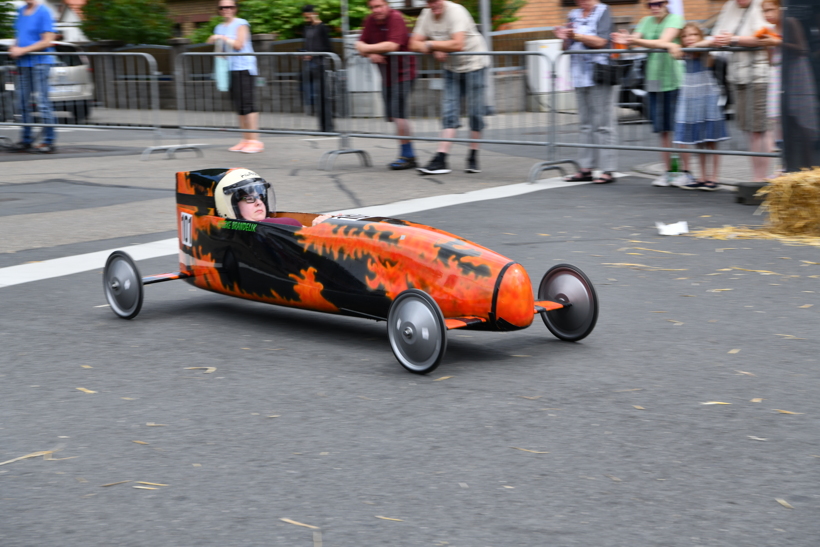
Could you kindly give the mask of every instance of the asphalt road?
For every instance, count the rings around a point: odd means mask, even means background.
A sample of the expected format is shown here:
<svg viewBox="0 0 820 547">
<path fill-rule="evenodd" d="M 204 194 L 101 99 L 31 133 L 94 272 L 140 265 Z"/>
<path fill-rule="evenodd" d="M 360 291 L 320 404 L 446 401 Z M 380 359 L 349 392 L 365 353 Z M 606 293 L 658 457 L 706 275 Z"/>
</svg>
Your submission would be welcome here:
<svg viewBox="0 0 820 547">
<path fill-rule="evenodd" d="M 818 249 L 760 240 L 718 240 L 657 236 L 653 223 L 688 220 L 692 228 L 760 223 L 753 208 L 734 204 L 730 195 L 653 188 L 634 176 L 612 185 L 554 189 L 518 197 L 431 210 L 406 217 L 459 234 L 523 263 L 536 283 L 552 264 L 571 263 L 583 269 L 596 285 L 601 307 L 596 330 L 579 344 L 554 339 L 538 318 L 528 330 L 505 334 L 451 331 L 445 362 L 431 376 L 411 376 L 392 357 L 383 323 L 285 309 L 228 298 L 173 281 L 148 287 L 142 313 L 133 321 L 121 321 L 105 306 L 100 270 L 0 289 L 0 461 L 54 449 L 53 459 L 31 458 L 0 466 L 0 542 L 4 547 L 38 545 L 232 545 L 667 546 L 812 546 L 820 535 L 820 459 L 817 342 L 820 283 Z M 4 254 L 2 266 L 172 237 L 173 231 Z M 143 275 L 175 270 L 175 256 L 140 262 Z M 154 197 L 105 192 L 106 203 Z"/>
</svg>

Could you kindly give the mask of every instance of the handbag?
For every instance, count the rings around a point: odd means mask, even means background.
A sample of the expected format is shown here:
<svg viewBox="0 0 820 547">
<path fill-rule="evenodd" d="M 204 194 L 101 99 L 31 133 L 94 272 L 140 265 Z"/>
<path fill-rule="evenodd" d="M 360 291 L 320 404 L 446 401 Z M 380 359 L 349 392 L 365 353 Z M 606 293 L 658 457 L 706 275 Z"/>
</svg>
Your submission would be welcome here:
<svg viewBox="0 0 820 547">
<path fill-rule="evenodd" d="M 230 72 L 229 61 L 227 57 L 219 56 L 214 56 L 214 69 L 213 78 L 216 83 L 217 90 L 224 93 L 230 90 Z M 217 44 L 216 50 L 219 51 L 220 49 L 225 50 L 221 40 Z"/>
<path fill-rule="evenodd" d="M 608 64 L 593 63 L 593 83 L 600 85 L 619 85 L 625 74 L 627 69 L 627 65 L 619 60 L 610 59 Z"/>
</svg>

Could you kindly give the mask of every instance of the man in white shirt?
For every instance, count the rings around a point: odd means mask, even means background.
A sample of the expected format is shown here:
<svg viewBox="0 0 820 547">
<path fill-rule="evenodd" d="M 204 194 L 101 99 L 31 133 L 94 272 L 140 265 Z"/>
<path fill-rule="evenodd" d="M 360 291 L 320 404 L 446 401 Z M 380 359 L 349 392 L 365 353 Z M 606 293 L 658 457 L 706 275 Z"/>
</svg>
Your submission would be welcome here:
<svg viewBox="0 0 820 547">
<path fill-rule="evenodd" d="M 476 55 L 452 56 L 448 53 L 487 51 L 486 44 L 469 12 L 461 5 L 445 0 L 427 0 L 428 7 L 423 10 L 417 22 L 410 40 L 409 50 L 433 55 L 437 61 L 444 63 L 444 91 L 442 105 L 442 138 L 454 138 L 460 125 L 461 98 L 466 97 L 471 132 L 470 137 L 479 140 L 484 126 L 485 101 L 485 74 L 489 61 L 487 56 Z M 447 165 L 447 155 L 452 145 L 451 141 L 442 141 L 438 147 L 437 153 L 427 166 L 418 168 L 422 174 L 445 174 L 451 172 Z M 473 141 L 464 172 L 471 173 L 480 173 L 477 156 L 479 144 Z"/>
</svg>

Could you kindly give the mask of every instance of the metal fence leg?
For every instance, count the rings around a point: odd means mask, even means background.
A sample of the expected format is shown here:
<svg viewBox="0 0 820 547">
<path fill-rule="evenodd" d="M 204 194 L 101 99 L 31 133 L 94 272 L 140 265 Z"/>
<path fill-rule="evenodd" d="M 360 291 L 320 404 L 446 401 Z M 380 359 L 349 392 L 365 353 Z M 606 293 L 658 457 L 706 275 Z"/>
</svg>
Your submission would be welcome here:
<svg viewBox="0 0 820 547">
<path fill-rule="evenodd" d="M 340 137 L 340 149 L 329 151 L 323 154 L 319 162 L 319 169 L 328 171 L 333 169 L 336 158 L 341 155 L 348 154 L 355 154 L 359 155 L 361 164 L 366 167 L 372 167 L 372 162 L 369 153 L 362 149 L 354 149 L 349 147 L 350 141 L 350 137 L 344 132 Z"/>
<path fill-rule="evenodd" d="M 569 159 L 565 159 L 561 160 L 540 162 L 534 165 L 530 170 L 528 182 L 531 184 L 537 182 L 539 174 L 546 170 L 559 170 L 562 176 L 566 175 L 566 171 L 559 165 L 567 163 L 574 165 L 577 171 L 580 171 L 580 166 L 575 160 Z"/>
</svg>

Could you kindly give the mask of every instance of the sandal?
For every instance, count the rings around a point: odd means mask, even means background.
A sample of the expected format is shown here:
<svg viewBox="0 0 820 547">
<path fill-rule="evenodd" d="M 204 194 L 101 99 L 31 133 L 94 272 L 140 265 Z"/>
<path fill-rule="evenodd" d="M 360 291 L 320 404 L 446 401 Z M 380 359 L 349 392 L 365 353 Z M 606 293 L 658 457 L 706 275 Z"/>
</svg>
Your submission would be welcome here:
<svg viewBox="0 0 820 547">
<path fill-rule="evenodd" d="M 589 182 L 593 181 L 593 175 L 591 170 L 581 170 L 573 175 L 569 175 L 564 177 L 564 181 L 571 182 Z"/>
<path fill-rule="evenodd" d="M 611 183 L 615 182 L 615 178 L 613 176 L 611 172 L 604 172 L 599 176 L 591 181 L 595 184 L 604 184 Z"/>
</svg>

